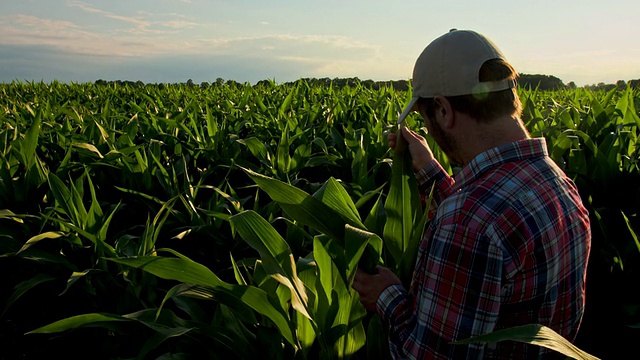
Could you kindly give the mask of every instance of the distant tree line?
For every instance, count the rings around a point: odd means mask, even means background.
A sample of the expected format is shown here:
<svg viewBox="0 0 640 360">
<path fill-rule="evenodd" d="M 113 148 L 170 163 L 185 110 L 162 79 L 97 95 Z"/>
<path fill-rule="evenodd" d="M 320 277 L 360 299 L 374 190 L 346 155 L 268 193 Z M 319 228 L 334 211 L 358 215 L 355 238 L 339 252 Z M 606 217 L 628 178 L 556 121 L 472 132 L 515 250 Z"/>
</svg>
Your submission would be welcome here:
<svg viewBox="0 0 640 360">
<path fill-rule="evenodd" d="M 586 88 L 593 90 L 603 90 L 607 91 L 611 90 L 615 88 L 620 89 L 624 89 L 628 86 L 632 88 L 640 88 L 640 79 L 636 79 L 634 80 L 630 80 L 627 82 L 623 80 L 619 80 L 614 84 L 606 84 L 602 82 L 595 84 L 584 86 Z"/>
<path fill-rule="evenodd" d="M 550 75 L 532 74 L 520 74 L 518 81 L 519 85 L 523 87 L 535 89 L 536 87 L 542 90 L 556 90 L 566 88 L 572 89 L 577 88 L 576 84 L 572 81 L 566 84 L 563 83 L 559 78 Z M 640 87 L 640 79 L 626 81 L 624 80 L 619 80 L 614 84 L 608 84 L 601 82 L 597 84 L 587 85 L 582 87 L 595 91 L 602 90 L 608 91 L 616 88 L 620 90 L 624 89 L 628 86 L 635 88 Z"/>
<path fill-rule="evenodd" d="M 356 77 L 346 78 L 304 78 L 291 82 L 287 82 L 283 84 L 294 84 L 300 82 L 304 82 L 312 86 L 332 86 L 336 88 L 361 86 L 377 90 L 386 87 L 392 87 L 397 90 L 406 91 L 410 90 L 410 84 L 409 80 L 394 80 L 384 81 L 362 80 Z M 518 81 L 519 86 L 524 88 L 544 90 L 572 89 L 577 88 L 576 84 L 572 81 L 566 84 L 560 79 L 552 75 L 534 74 L 519 74 Z M 619 80 L 614 84 L 606 84 L 602 82 L 595 84 L 583 86 L 585 88 L 596 91 L 601 90 L 609 91 L 615 88 L 624 89 L 628 86 L 633 87 L 640 88 L 640 79 L 626 81 L 624 80 Z M 212 86 L 241 86 L 246 84 L 237 82 L 233 80 L 225 80 L 221 78 L 217 78 L 214 82 L 202 82 L 198 85 L 190 79 L 185 83 L 176 83 L 172 85 L 182 85 L 205 88 Z M 143 87 L 146 85 L 141 81 L 135 81 L 121 80 L 109 81 L 101 79 L 94 82 L 97 85 L 117 85 L 121 86 L 125 85 L 131 87 Z M 262 80 L 257 82 L 254 86 L 259 86 L 272 85 L 276 82 L 273 80 Z M 172 84 L 164 83 L 154 84 L 161 87 Z"/>
<path fill-rule="evenodd" d="M 537 88 L 541 90 L 556 90 L 572 86 L 575 87 L 575 83 L 571 83 L 567 85 L 564 84 L 561 79 L 554 76 L 549 75 L 535 74 L 519 74 L 518 80 L 518 84 L 522 87 L 530 89 L 534 89 Z"/>
</svg>

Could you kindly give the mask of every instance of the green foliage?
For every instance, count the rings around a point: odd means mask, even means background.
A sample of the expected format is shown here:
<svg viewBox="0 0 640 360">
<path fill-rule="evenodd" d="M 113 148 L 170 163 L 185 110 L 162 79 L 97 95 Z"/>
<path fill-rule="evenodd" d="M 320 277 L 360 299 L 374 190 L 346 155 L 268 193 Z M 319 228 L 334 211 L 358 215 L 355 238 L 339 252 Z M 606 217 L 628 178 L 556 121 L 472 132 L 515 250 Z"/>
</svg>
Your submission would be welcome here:
<svg viewBox="0 0 640 360">
<path fill-rule="evenodd" d="M 428 220 L 416 200 L 406 153 L 391 153 L 384 134 L 394 128 L 397 111 L 407 97 L 406 89 L 375 88 L 356 82 L 347 87 L 301 81 L 282 85 L 267 82 L 251 86 L 222 81 L 202 86 L 119 83 L 74 84 L 13 83 L 0 85 L 0 270 L 3 274 L 0 295 L 0 342 L 14 344 L 2 354 L 8 358 L 39 358 L 58 353 L 76 357 L 134 358 L 145 359 L 176 356 L 211 358 L 382 358 L 389 352 L 380 318 L 365 312 L 349 284 L 358 265 L 371 270 L 379 263 L 392 267 L 408 283 L 419 238 Z M 638 241 L 640 192 L 638 140 L 639 90 L 631 87 L 607 91 L 519 89 L 524 104 L 523 121 L 534 136 L 545 136 L 552 158 L 574 179 L 592 217 L 593 244 L 588 283 L 587 312 L 582 332 L 584 345 L 593 346 L 599 337 L 629 329 L 640 322 L 640 298 L 630 285 L 638 281 L 640 246 Z M 405 124 L 420 132 L 419 119 L 412 114 Z M 620 344 L 597 350 L 605 356 L 625 347 Z M 433 153 L 452 171 L 436 145 Z"/>
<path fill-rule="evenodd" d="M 545 326 L 538 324 L 530 324 L 515 327 L 508 329 L 498 330 L 491 333 L 475 337 L 454 342 L 454 344 L 487 343 L 505 341 L 516 341 L 541 346 L 558 352 L 572 359 L 587 360 L 598 360 L 598 358 L 587 353 L 578 348 L 553 330 Z"/>
</svg>

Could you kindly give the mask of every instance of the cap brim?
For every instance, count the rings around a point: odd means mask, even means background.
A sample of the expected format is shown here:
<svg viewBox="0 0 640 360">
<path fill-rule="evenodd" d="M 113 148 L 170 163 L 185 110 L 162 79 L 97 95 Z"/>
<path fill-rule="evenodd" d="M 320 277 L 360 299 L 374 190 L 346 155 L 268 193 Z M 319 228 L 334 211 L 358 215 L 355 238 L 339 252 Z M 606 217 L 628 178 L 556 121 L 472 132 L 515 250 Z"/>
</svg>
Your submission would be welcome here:
<svg viewBox="0 0 640 360">
<path fill-rule="evenodd" d="M 415 110 L 415 107 L 419 98 L 417 97 L 413 97 L 409 103 L 405 108 L 398 118 L 397 123 L 398 125 L 402 123 L 408 115 L 411 112 Z"/>
</svg>

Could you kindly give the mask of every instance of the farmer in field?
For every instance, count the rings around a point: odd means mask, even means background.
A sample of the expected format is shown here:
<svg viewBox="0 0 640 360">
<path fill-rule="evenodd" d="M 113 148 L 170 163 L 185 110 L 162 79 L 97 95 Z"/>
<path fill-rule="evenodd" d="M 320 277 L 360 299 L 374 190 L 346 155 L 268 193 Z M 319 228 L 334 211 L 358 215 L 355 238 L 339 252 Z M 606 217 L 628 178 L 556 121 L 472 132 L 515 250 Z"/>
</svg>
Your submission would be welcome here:
<svg viewBox="0 0 640 360">
<path fill-rule="evenodd" d="M 397 358 L 475 359 L 480 358 L 522 359 L 556 357 L 560 354 L 538 346 L 512 341 L 485 344 L 455 345 L 450 342 L 516 326 L 536 323 L 550 327 L 570 341 L 574 339 L 581 323 L 585 301 L 585 281 L 591 238 L 588 214 L 574 184 L 550 158 L 544 138 L 531 138 L 520 118 L 522 107 L 516 89 L 517 74 L 494 43 L 477 32 L 453 30 L 430 43 L 417 59 L 413 74 L 413 99 L 400 117 L 399 123 L 412 111 L 419 112 L 429 133 L 451 161 L 463 168 L 451 178 L 436 160 L 423 137 L 403 126 L 398 133 L 389 135 L 390 148 L 394 148 L 398 136 L 403 136 L 408 146 L 421 190 L 427 191 L 435 184 L 433 201 L 437 207 L 421 242 L 411 287 L 405 289 L 396 275 L 382 266 L 374 275 L 358 270 L 353 285 L 365 309 L 379 313 L 389 327 L 389 342 L 392 355 Z"/>
</svg>

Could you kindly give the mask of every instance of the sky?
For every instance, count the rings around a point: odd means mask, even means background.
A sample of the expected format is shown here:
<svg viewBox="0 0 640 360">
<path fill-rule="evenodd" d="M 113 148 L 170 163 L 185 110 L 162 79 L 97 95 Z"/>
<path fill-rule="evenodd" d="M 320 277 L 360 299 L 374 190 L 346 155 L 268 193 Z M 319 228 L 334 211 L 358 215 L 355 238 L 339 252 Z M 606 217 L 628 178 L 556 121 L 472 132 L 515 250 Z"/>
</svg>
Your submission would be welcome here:
<svg viewBox="0 0 640 360">
<path fill-rule="evenodd" d="M 25 81 L 93 82 L 99 79 L 141 81 L 145 83 L 212 82 L 221 79 L 254 84 L 264 79 L 280 83 L 306 78 L 353 78 L 378 81 L 410 79 L 416 59 L 429 42 L 453 28 L 476 30 L 494 41 L 519 73 L 554 75 L 566 83 L 573 81 L 577 86 L 640 79 L 640 0 L 528 0 L 462 0 L 440 1 L 324 0 L 320 1 L 262 0 L 0 0 L 0 82 Z"/>
</svg>

